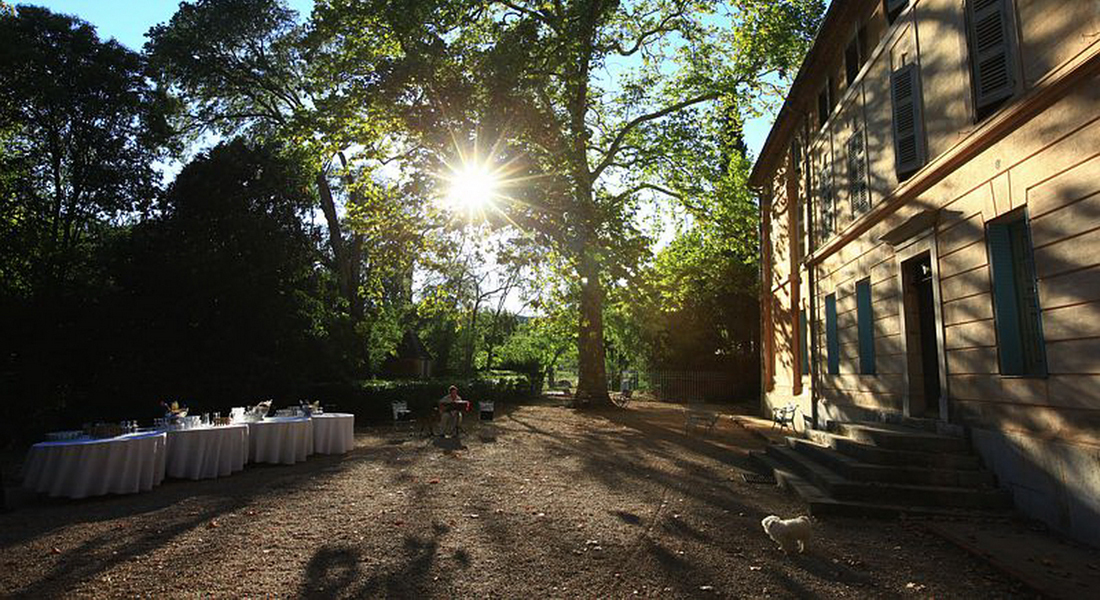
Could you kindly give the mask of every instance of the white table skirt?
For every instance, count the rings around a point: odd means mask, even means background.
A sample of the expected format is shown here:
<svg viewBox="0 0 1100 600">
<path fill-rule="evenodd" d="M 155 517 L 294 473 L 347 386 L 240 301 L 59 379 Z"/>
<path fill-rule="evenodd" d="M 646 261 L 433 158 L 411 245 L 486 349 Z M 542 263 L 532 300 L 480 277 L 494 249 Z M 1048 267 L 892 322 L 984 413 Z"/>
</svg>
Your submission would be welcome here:
<svg viewBox="0 0 1100 600">
<path fill-rule="evenodd" d="M 185 430 L 168 431 L 167 438 L 166 474 L 170 477 L 196 480 L 201 479 L 224 477 L 243 469 L 249 454 L 249 427 L 243 424 L 229 426 L 209 427 Z"/>
<path fill-rule="evenodd" d="M 306 460 L 307 456 L 313 452 L 313 428 L 311 420 L 303 417 L 287 418 L 278 417 L 248 424 L 249 431 L 249 462 L 291 464 Z"/>
<path fill-rule="evenodd" d="M 343 454 L 351 450 L 354 446 L 354 415 L 346 413 L 326 413 L 312 416 L 313 426 L 314 452 L 320 454 Z"/>
<path fill-rule="evenodd" d="M 74 440 L 40 443 L 33 446 L 28 453 L 24 468 L 24 487 L 55 497 L 81 498 L 112 493 L 123 494 L 147 491 L 160 484 L 165 475 L 166 437 L 165 432 L 148 432 L 97 440 Z"/>
</svg>

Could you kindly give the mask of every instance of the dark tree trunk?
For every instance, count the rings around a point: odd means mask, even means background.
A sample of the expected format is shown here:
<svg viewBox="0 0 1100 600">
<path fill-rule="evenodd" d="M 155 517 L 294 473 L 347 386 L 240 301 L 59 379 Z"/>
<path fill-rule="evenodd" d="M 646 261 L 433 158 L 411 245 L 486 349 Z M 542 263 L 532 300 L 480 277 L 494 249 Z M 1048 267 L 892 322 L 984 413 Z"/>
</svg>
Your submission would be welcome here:
<svg viewBox="0 0 1100 600">
<path fill-rule="evenodd" d="M 599 275 L 599 267 L 589 251 L 585 250 L 580 258 L 578 268 L 582 285 L 578 339 L 578 383 L 575 397 L 580 401 L 594 407 L 611 405 L 607 384 L 602 316 L 603 300 L 603 290 Z"/>
<path fill-rule="evenodd" d="M 355 235 L 351 241 L 345 241 L 329 181 L 323 169 L 316 176 L 322 210 L 328 227 L 330 247 L 333 253 L 334 268 L 340 293 L 348 303 L 349 314 L 355 324 L 363 319 L 363 303 L 358 293 L 360 269 L 360 259 L 363 240 L 361 235 Z"/>
</svg>

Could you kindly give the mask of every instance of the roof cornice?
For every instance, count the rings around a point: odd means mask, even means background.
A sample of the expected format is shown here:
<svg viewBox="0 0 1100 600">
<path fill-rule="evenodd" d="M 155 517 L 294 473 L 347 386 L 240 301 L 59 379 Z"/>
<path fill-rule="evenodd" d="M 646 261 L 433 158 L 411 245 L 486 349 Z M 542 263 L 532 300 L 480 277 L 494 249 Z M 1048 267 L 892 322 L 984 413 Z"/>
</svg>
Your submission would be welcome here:
<svg viewBox="0 0 1100 600">
<path fill-rule="evenodd" d="M 797 127 L 807 102 L 812 102 L 820 80 L 822 67 L 827 67 L 835 52 L 847 43 L 847 36 L 828 35 L 836 30 L 841 24 L 849 21 L 878 0 L 833 0 L 828 9 L 811 46 L 795 78 L 750 174 L 749 186 L 759 188 L 765 184 L 766 174 L 786 150 L 786 142 L 792 129 Z"/>
</svg>

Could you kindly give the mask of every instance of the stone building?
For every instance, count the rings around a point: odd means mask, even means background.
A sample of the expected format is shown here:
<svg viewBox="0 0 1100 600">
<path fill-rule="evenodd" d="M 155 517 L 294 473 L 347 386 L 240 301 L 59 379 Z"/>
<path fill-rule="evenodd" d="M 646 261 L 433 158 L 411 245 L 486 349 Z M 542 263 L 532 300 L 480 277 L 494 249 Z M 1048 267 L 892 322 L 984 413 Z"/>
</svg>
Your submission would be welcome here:
<svg viewBox="0 0 1100 600">
<path fill-rule="evenodd" d="M 762 363 L 764 408 L 798 405 L 797 428 L 824 429 L 829 421 L 932 422 L 939 431 L 963 434 L 1019 509 L 1081 539 L 1100 544 L 1100 0 L 834 0 L 751 173 L 762 211 Z"/>
</svg>

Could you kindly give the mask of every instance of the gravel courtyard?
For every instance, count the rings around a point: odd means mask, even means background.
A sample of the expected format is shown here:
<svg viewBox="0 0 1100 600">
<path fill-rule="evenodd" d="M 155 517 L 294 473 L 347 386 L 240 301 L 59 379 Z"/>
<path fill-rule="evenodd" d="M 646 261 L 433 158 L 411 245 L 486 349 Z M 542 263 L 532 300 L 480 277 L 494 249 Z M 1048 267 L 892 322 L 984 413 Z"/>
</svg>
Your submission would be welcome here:
<svg viewBox="0 0 1100 600">
<path fill-rule="evenodd" d="M 960 598 L 1026 596 L 1026 591 L 976 559 L 931 535 L 914 522 L 834 519 L 816 523 L 815 538 L 804 555 L 786 557 L 763 533 L 758 522 L 769 513 L 790 517 L 803 510 L 797 500 L 771 485 L 747 484 L 739 475 L 749 464 L 747 453 L 764 443 L 726 415 L 713 432 L 686 431 L 680 407 L 638 402 L 626 410 L 587 413 L 550 405 L 511 407 L 491 425 L 470 424 L 460 447 L 418 438 L 411 429 L 383 427 L 359 429 L 355 451 L 340 457 L 316 456 L 299 465 L 251 467 L 225 480 L 169 481 L 148 494 L 77 501 L 47 501 L 0 516 L 0 597 L 256 597 L 260 596 L 541 598 L 546 597 L 915 597 Z"/>
</svg>

